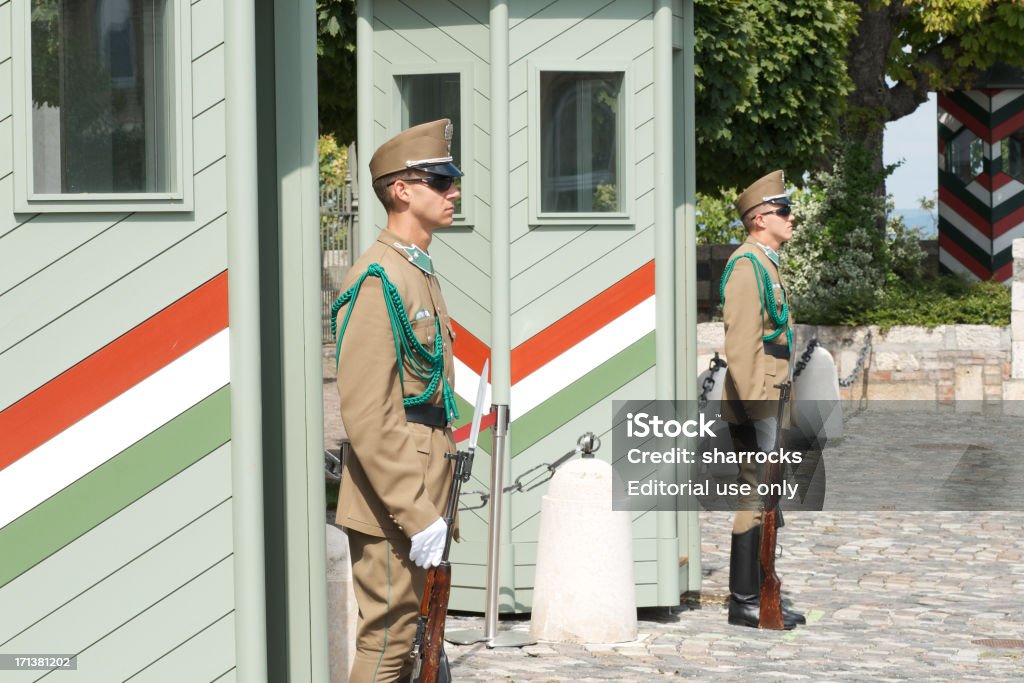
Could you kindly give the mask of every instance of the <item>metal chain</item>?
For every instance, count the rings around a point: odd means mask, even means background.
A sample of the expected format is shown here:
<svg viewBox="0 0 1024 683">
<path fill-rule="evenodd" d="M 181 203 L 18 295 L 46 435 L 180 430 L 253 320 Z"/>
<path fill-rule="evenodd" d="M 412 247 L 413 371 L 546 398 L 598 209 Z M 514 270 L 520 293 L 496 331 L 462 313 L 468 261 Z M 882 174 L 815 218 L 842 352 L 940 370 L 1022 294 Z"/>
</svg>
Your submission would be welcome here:
<svg viewBox="0 0 1024 683">
<path fill-rule="evenodd" d="M 501 489 L 503 494 L 527 492 L 540 486 L 552 479 L 558 468 L 578 453 L 583 457 L 593 457 L 593 453 L 600 448 L 600 440 L 593 433 L 589 432 L 580 437 L 576 448 L 566 453 L 551 463 L 542 463 L 520 474 L 513 483 Z M 489 503 L 490 493 L 478 490 L 461 492 L 460 496 L 479 496 L 480 500 L 479 504 L 468 507 L 460 507 L 460 511 L 467 511 L 483 508 Z"/>
<path fill-rule="evenodd" d="M 715 386 L 715 375 L 718 368 L 727 368 L 727 362 L 719 357 L 717 350 L 710 362 L 708 374 L 703 381 L 701 392 L 698 398 L 698 410 L 704 410 L 707 405 L 707 397 L 710 392 Z"/>
<path fill-rule="evenodd" d="M 809 343 L 797 363 L 794 370 L 793 379 L 799 376 L 806 367 L 819 343 L 818 338 L 814 337 L 808 342 Z"/>
<path fill-rule="evenodd" d="M 864 369 L 864 364 L 872 345 L 872 331 L 869 329 L 866 334 L 863 345 L 860 351 L 853 371 L 846 377 L 839 380 L 838 382 L 841 387 L 848 387 L 853 384 Z"/>
</svg>

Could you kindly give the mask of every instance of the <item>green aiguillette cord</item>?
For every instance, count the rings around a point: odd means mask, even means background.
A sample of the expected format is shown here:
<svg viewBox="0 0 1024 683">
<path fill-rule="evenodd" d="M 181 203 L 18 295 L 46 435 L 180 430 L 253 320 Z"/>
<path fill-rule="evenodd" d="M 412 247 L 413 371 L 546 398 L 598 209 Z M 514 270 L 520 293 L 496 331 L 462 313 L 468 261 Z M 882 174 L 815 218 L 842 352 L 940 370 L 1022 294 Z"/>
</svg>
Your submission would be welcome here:
<svg viewBox="0 0 1024 683">
<path fill-rule="evenodd" d="M 724 270 L 720 286 L 720 297 L 723 307 L 725 302 L 725 290 L 727 282 L 735 266 L 740 259 L 747 258 L 752 262 L 758 287 L 762 318 L 765 308 L 767 307 L 770 319 L 778 328 L 769 335 L 763 335 L 763 341 L 771 341 L 775 339 L 785 330 L 788 348 L 792 349 L 793 333 L 788 323 L 789 317 L 789 310 L 784 291 L 781 312 L 779 312 L 770 275 L 754 254 L 745 253 L 731 260 L 727 265 Z"/>
<path fill-rule="evenodd" d="M 416 376 L 427 384 L 426 390 L 420 395 L 402 399 L 405 406 L 421 405 L 427 403 L 441 384 L 445 410 L 452 420 L 458 419 L 459 415 L 453 392 L 444 375 L 443 337 L 441 333 L 439 318 L 435 315 L 435 332 L 433 353 L 424 347 L 415 336 L 399 292 L 387 276 L 383 267 L 377 263 L 372 263 L 355 284 L 335 300 L 331 309 L 331 333 L 337 335 L 336 362 L 338 361 L 343 337 L 362 284 L 369 275 L 381 279 L 384 296 L 392 331 L 398 365 L 400 382 L 404 388 L 404 366 L 407 361 Z M 337 328 L 337 315 L 341 307 L 349 304 L 339 332 Z"/>
</svg>

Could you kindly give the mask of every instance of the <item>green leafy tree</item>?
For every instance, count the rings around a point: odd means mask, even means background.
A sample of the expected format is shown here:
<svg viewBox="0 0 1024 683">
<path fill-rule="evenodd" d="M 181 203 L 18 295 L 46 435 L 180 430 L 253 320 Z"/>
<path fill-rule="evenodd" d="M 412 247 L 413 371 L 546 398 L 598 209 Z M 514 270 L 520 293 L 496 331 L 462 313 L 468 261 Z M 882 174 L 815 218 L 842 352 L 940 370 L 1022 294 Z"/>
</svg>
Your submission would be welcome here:
<svg viewBox="0 0 1024 683">
<path fill-rule="evenodd" d="M 782 251 L 784 268 L 798 318 L 802 322 L 824 324 L 842 323 L 864 312 L 879 298 L 887 285 L 896 282 L 914 282 L 919 278 L 922 253 L 915 233 L 906 229 L 899 218 L 892 223 L 887 234 L 874 228 L 878 221 L 884 222 L 887 208 L 885 198 L 876 196 L 872 191 L 895 166 L 886 167 L 880 174 L 872 168 L 872 151 L 858 143 L 849 143 L 839 151 L 832 170 L 814 173 L 806 190 L 796 193 L 799 220 L 792 239 Z"/>
<path fill-rule="evenodd" d="M 697 244 L 722 244 L 742 242 L 746 237 L 746 231 L 735 209 L 735 202 L 739 193 L 735 188 L 729 188 L 715 194 L 708 194 L 698 193 L 696 206 Z"/>
<path fill-rule="evenodd" d="M 356 139 L 356 13 L 355 0 L 317 0 L 318 105 L 320 132 L 332 134 L 340 145 L 345 146 Z"/>
<path fill-rule="evenodd" d="M 696 151 L 698 191 L 713 194 L 722 188 L 742 187 L 774 168 L 785 168 L 794 181 L 821 163 L 833 138 L 852 84 L 846 70 L 846 49 L 856 27 L 857 7 L 848 0 L 695 0 L 695 69 Z"/>
<path fill-rule="evenodd" d="M 1024 65 L 1024 3 L 1020 0 L 853 0 L 859 9 L 860 19 L 847 57 L 848 71 L 854 87 L 849 96 L 844 126 L 848 135 L 863 142 L 870 151 L 873 168 L 879 172 L 883 169 L 882 148 L 884 125 L 913 113 L 927 98 L 928 92 L 970 88 L 980 71 L 1000 62 L 1015 66 Z M 884 196 L 883 184 L 875 188 L 875 195 Z"/>
</svg>

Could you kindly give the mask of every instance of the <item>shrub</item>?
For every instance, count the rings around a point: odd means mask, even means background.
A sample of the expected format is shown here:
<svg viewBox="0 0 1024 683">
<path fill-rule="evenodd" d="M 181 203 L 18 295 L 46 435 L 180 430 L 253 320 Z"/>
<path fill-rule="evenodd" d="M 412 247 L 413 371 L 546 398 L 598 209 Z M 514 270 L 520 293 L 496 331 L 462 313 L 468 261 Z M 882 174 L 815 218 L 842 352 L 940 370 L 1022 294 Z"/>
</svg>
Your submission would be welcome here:
<svg viewBox="0 0 1024 683">
<path fill-rule="evenodd" d="M 922 279 L 912 282 L 894 280 L 884 287 L 878 299 L 866 310 L 846 316 L 838 322 L 847 325 L 878 325 L 884 329 L 896 325 L 912 325 L 928 327 L 949 324 L 981 324 L 1003 326 L 1010 325 L 1010 289 L 997 282 L 973 282 L 960 275 L 944 275 L 936 278 Z"/>
<path fill-rule="evenodd" d="M 835 324 L 858 316 L 871 307 L 894 277 L 911 282 L 919 279 L 922 254 L 915 234 L 897 218 L 884 233 L 878 226 L 885 224 L 886 200 L 874 192 L 882 180 L 896 167 L 888 167 L 881 175 L 872 169 L 870 153 L 858 143 L 849 143 L 839 150 L 833 170 L 812 175 L 808 189 L 794 193 L 798 218 L 793 238 L 782 251 L 783 267 L 797 319 L 801 322 L 815 324 Z"/>
</svg>

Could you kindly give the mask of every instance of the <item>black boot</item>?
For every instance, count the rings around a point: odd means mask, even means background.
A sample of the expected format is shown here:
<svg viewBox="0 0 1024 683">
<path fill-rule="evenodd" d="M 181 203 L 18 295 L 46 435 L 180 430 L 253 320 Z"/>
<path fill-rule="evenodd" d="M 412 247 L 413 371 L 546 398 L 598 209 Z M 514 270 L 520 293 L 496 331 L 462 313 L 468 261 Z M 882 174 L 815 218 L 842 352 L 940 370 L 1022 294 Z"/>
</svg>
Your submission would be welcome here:
<svg viewBox="0 0 1024 683">
<path fill-rule="evenodd" d="M 728 609 L 728 620 L 730 624 L 757 628 L 759 623 L 760 567 L 758 556 L 760 537 L 760 527 L 754 527 L 743 533 L 732 535 L 729 584 L 730 594 Z M 803 616 L 783 609 L 783 623 L 786 630 L 794 629 Z"/>
</svg>

